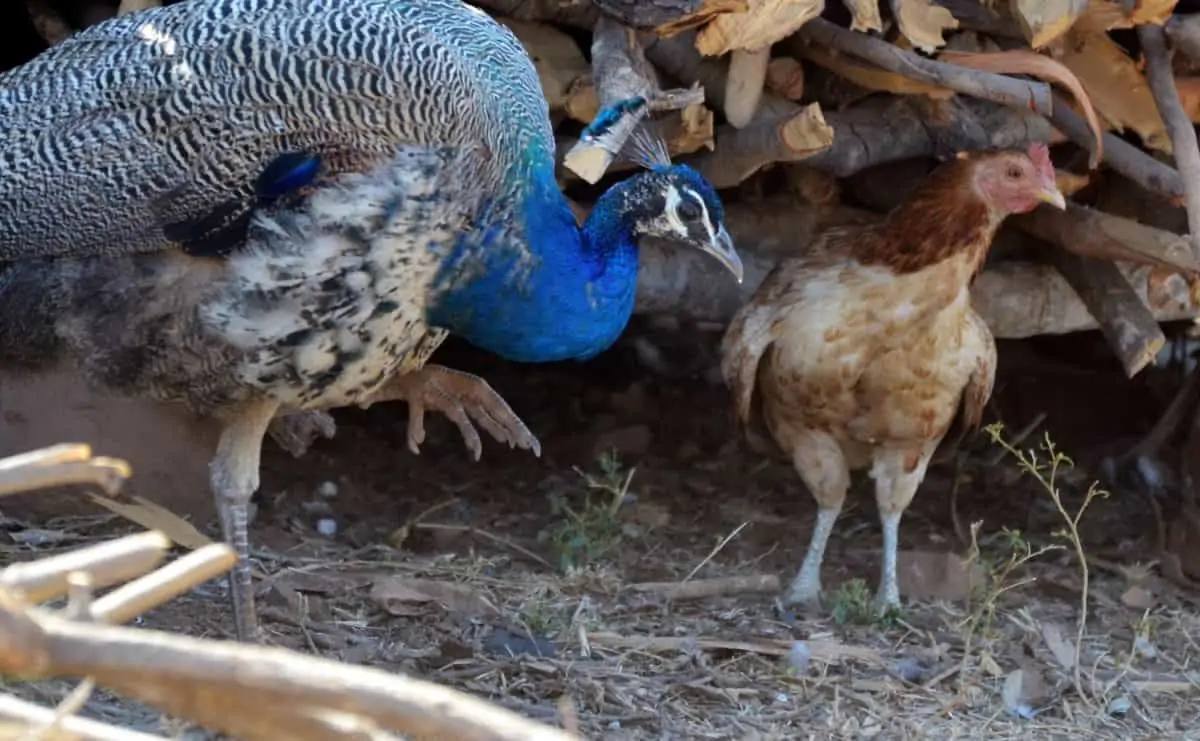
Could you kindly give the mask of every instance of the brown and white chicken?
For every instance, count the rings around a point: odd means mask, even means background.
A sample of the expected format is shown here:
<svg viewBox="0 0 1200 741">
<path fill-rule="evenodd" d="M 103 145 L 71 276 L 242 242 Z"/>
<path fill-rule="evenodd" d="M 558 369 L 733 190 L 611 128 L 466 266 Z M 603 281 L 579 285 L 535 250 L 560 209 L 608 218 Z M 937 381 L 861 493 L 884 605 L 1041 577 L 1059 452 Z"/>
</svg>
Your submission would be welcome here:
<svg viewBox="0 0 1200 741">
<path fill-rule="evenodd" d="M 896 570 L 899 521 L 925 475 L 929 461 L 961 407 L 965 426 L 977 426 L 993 388 L 996 350 L 989 328 L 971 306 L 969 285 L 982 266 L 995 233 L 1007 214 L 1030 212 L 1042 202 L 1065 208 L 1046 146 L 1035 143 L 1029 150 L 968 153 L 935 169 L 914 193 L 878 224 L 827 229 L 804 256 L 781 261 L 732 320 L 722 341 L 722 374 L 733 395 L 739 420 L 747 424 L 758 400 L 769 433 L 788 456 L 818 503 L 817 519 L 806 556 L 784 599 L 791 604 L 817 604 L 821 589 L 820 570 L 826 545 L 850 484 L 850 471 L 867 468 L 874 481 L 883 534 L 882 574 L 876 602 L 881 611 L 899 604 Z"/>
</svg>

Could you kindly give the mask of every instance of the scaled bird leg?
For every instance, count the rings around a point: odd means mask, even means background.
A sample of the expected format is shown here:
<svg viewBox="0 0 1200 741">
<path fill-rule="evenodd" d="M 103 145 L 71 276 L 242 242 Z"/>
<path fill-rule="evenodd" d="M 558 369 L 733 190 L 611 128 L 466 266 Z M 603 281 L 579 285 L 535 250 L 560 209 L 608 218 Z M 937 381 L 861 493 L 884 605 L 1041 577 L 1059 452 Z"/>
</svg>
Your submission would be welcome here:
<svg viewBox="0 0 1200 741">
<path fill-rule="evenodd" d="M 409 450 L 419 455 L 419 446 L 425 440 L 424 415 L 428 409 L 444 413 L 458 428 L 474 460 L 478 461 L 482 453 L 482 442 L 473 422 L 479 425 L 498 441 L 519 449 L 528 449 L 540 457 L 540 442 L 497 392 L 483 379 L 474 375 L 435 365 L 426 365 L 420 370 L 392 378 L 370 397 L 359 404 L 362 409 L 383 401 L 405 400 L 409 407 L 407 438 Z"/>
<path fill-rule="evenodd" d="M 279 405 L 272 401 L 258 401 L 243 406 L 233 414 L 223 415 L 225 426 L 220 437 L 216 454 L 210 465 L 210 478 L 225 540 L 236 550 L 238 560 L 229 576 L 229 585 L 238 641 L 244 642 L 261 641 L 252 586 L 252 571 L 249 559 L 248 524 L 248 503 L 258 487 L 262 443 Z"/>
<path fill-rule="evenodd" d="M 883 548 L 879 589 L 875 598 L 875 608 L 881 615 L 891 608 L 900 608 L 900 598 L 897 580 L 897 558 L 899 527 L 902 514 L 911 502 L 925 474 L 929 462 L 937 446 L 938 440 L 914 450 L 881 450 L 876 453 L 870 476 L 875 480 L 877 504 L 883 532 Z"/>
<path fill-rule="evenodd" d="M 827 541 L 843 506 L 844 500 L 850 485 L 850 473 L 843 453 L 837 442 L 827 434 L 814 431 L 797 431 L 787 437 L 793 442 L 793 463 L 801 478 L 818 503 L 818 511 L 809 546 L 801 567 L 784 596 L 785 603 L 815 608 L 819 606 L 822 586 L 820 573 Z"/>
<path fill-rule="evenodd" d="M 329 412 L 313 410 L 293 413 L 274 417 L 268 428 L 268 433 L 277 444 L 297 458 L 301 457 L 316 439 L 321 437 L 332 439 L 336 433 L 336 424 Z"/>
</svg>

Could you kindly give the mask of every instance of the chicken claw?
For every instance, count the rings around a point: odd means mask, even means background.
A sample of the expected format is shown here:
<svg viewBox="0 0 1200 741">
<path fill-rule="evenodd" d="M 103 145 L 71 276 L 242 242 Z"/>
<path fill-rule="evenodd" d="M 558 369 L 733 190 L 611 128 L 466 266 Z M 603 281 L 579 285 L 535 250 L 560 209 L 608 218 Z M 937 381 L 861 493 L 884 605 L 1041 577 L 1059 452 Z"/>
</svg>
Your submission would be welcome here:
<svg viewBox="0 0 1200 741">
<path fill-rule="evenodd" d="M 425 440 L 424 417 L 426 411 L 440 411 L 457 426 L 473 459 L 478 461 L 482 453 L 482 443 L 475 425 L 479 425 L 498 441 L 515 448 L 527 449 L 540 457 L 540 442 L 497 392 L 483 379 L 477 376 L 435 365 L 427 365 L 421 370 L 395 377 L 360 406 L 364 408 L 381 401 L 404 400 L 409 406 L 407 441 L 409 449 L 419 455 L 419 446 Z"/>
<path fill-rule="evenodd" d="M 320 437 L 331 439 L 336 435 L 336 424 L 330 415 L 323 411 L 305 411 L 273 418 L 268 428 L 268 433 L 277 444 L 297 458 L 301 457 L 316 439 Z"/>
</svg>

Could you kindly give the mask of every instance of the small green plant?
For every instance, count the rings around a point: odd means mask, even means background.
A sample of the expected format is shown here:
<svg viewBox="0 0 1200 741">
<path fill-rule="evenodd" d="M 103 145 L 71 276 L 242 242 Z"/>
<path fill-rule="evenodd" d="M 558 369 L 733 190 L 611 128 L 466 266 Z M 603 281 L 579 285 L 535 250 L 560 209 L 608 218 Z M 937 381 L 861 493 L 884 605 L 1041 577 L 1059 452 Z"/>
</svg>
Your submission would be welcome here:
<svg viewBox="0 0 1200 741">
<path fill-rule="evenodd" d="M 985 561 L 979 548 L 978 537 L 981 522 L 972 523 L 970 530 L 971 545 L 967 565 L 980 564 L 986 576 L 985 584 L 972 595 L 967 616 L 963 622 L 966 629 L 962 661 L 964 666 L 970 658 L 973 639 L 980 635 L 988 636 L 993 630 L 997 605 L 1001 596 L 1034 581 L 1032 577 L 1024 578 L 1016 576 L 1017 572 L 1030 561 L 1050 551 L 1071 548 L 1077 556 L 1081 577 L 1080 611 L 1074 645 L 1073 678 L 1076 690 L 1087 703 L 1091 702 L 1083 687 L 1080 663 L 1080 653 L 1088 617 L 1089 571 L 1085 550 L 1079 532 L 1079 522 L 1094 499 L 1108 495 L 1093 482 L 1076 512 L 1070 513 L 1066 508 L 1058 482 L 1058 472 L 1074 466 L 1074 462 L 1057 448 L 1047 433 L 1038 449 L 1018 449 L 1017 444 L 1003 438 L 1003 424 L 996 423 L 986 427 L 985 431 L 994 443 L 1012 455 L 1021 471 L 1032 478 L 1048 494 L 1064 523 L 1064 527 L 1054 532 L 1054 537 L 1066 543 L 1047 545 L 1036 549 L 1016 530 L 1002 530 L 1008 553 L 998 562 Z"/>
<path fill-rule="evenodd" d="M 835 623 L 840 626 L 851 624 L 870 625 L 875 619 L 875 614 L 871 592 L 865 580 L 858 578 L 844 581 L 830 596 L 831 606 L 831 615 Z"/>
<path fill-rule="evenodd" d="M 565 495 L 557 492 L 551 496 L 551 507 L 554 514 L 561 517 L 559 521 L 542 532 L 538 539 L 550 542 L 560 567 L 564 571 L 585 566 L 601 558 L 619 543 L 623 534 L 619 511 L 625 500 L 635 469 L 623 470 L 615 450 L 611 450 L 601 455 L 597 462 L 598 473 L 592 473 L 575 468 L 585 483 L 582 506 L 577 509 L 569 504 Z"/>
</svg>

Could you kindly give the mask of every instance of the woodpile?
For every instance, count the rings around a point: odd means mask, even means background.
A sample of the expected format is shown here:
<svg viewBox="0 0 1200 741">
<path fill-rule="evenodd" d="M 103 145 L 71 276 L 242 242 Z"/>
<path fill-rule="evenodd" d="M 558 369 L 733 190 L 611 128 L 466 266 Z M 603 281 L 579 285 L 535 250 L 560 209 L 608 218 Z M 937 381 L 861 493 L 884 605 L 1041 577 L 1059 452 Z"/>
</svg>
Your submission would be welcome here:
<svg viewBox="0 0 1200 741">
<path fill-rule="evenodd" d="M 580 147 L 579 134 L 603 105 L 636 94 L 647 95 L 671 156 L 694 165 L 724 192 L 731 232 L 747 266 L 743 285 L 716 278 L 718 267 L 700 255 L 647 244 L 639 289 L 639 312 L 665 312 L 700 320 L 725 321 L 781 255 L 803 251 L 816 230 L 848 220 L 878 218 L 937 162 L 964 150 L 1051 142 L 1062 188 L 1072 199 L 1066 213 L 1038 212 L 1005 225 L 989 266 L 973 287 L 976 306 L 999 338 L 1017 338 L 1101 328 L 1130 377 L 1149 364 L 1166 342 L 1158 322 L 1195 317 L 1200 266 L 1200 159 L 1192 123 L 1200 118 L 1200 15 L 1178 13 L 1175 0 L 494 0 L 474 0 L 515 32 L 535 61 L 559 136 L 562 183 L 586 211 L 587 194 L 609 167 L 618 176 L 634 164 Z M 37 26 L 50 44 L 70 32 L 52 0 L 27 0 Z M 94 1 L 87 22 L 160 4 L 160 0 Z"/>
<path fill-rule="evenodd" d="M 96 687 L 104 687 L 169 714 L 248 741 L 352 739 L 378 741 L 451 738 L 478 741 L 568 741 L 578 736 L 541 724 L 464 693 L 397 674 L 314 657 L 289 650 L 202 639 L 120 626 L 230 569 L 237 558 L 228 544 L 211 543 L 161 567 L 172 542 L 163 532 L 149 531 L 37 560 L 13 564 L 0 571 L 0 675 L 21 679 L 76 678 L 83 680 L 55 710 L 0 692 L 0 738 L 79 739 L 89 741 L 152 741 L 165 738 L 125 729 L 74 715 Z M 114 494 L 131 472 L 125 461 L 93 456 L 86 445 L 62 445 L 0 460 L 0 496 L 52 486 L 89 483 Z M 41 605 L 66 596 L 64 608 L 50 611 Z M 111 587 L 102 597 L 93 592 Z"/>
</svg>

